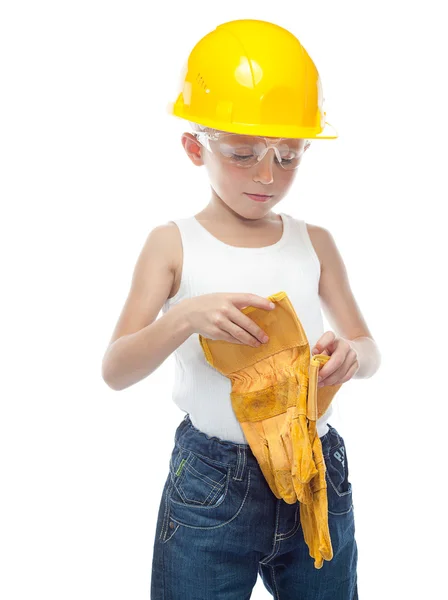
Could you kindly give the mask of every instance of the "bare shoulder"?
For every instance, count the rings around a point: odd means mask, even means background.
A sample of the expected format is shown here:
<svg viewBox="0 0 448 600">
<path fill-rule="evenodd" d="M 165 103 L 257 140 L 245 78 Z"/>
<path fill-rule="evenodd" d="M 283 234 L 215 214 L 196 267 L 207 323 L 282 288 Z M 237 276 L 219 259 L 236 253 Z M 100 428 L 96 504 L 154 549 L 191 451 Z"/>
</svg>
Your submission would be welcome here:
<svg viewBox="0 0 448 600">
<path fill-rule="evenodd" d="M 171 221 L 164 225 L 163 224 L 163 229 L 167 244 L 170 247 L 168 251 L 171 269 L 173 274 L 173 284 L 168 297 L 170 298 L 174 296 L 177 292 L 179 290 L 182 272 L 183 256 L 183 250 L 181 238 L 179 230 L 176 224 Z"/>
<path fill-rule="evenodd" d="M 182 251 L 182 246 L 180 234 L 177 226 L 174 222 L 170 221 L 157 227 L 159 237 L 163 240 L 166 251 L 166 254 L 173 268 L 177 267 L 179 263 L 179 250 Z"/>
<path fill-rule="evenodd" d="M 182 241 L 178 227 L 173 221 L 169 221 L 154 228 L 150 233 L 148 237 L 144 248 L 142 254 L 146 252 L 154 254 L 156 252 L 162 257 L 165 264 L 165 268 L 170 270 L 171 277 L 171 287 L 167 299 L 171 298 L 176 295 L 179 289 L 182 275 L 183 254 Z"/>
<path fill-rule="evenodd" d="M 157 249 L 163 256 L 167 267 L 172 271 L 173 275 L 177 274 L 179 267 L 182 263 L 182 243 L 178 227 L 174 222 L 169 221 L 155 227 L 149 234 L 145 244 L 145 246 L 152 246 L 153 251 Z"/>
<path fill-rule="evenodd" d="M 174 272 L 177 262 L 177 251 L 180 241 L 180 239 L 177 226 L 172 222 L 168 222 L 156 226 L 150 231 L 145 241 L 138 260 L 144 261 L 150 257 L 157 258 L 158 262 Z"/>
<path fill-rule="evenodd" d="M 174 296 L 177 291 L 181 273 L 180 271 L 182 264 L 182 251 L 183 253 L 181 238 L 177 225 L 171 221 L 157 226 L 149 233 L 141 253 L 141 259 L 145 261 L 145 255 L 156 257 L 160 265 L 165 271 L 169 271 L 171 278 L 171 286 L 167 298 Z"/>
<path fill-rule="evenodd" d="M 330 235 L 328 230 L 322 227 L 312 224 L 306 223 L 307 230 L 312 244 L 317 255 L 322 269 L 324 267 L 325 257 L 325 253 L 328 252 L 328 239 Z"/>
<path fill-rule="evenodd" d="M 345 271 L 345 266 L 342 258 L 333 236 L 329 230 L 323 227 L 306 223 L 309 236 L 320 262 L 322 271 L 330 269 L 341 274 Z"/>
</svg>

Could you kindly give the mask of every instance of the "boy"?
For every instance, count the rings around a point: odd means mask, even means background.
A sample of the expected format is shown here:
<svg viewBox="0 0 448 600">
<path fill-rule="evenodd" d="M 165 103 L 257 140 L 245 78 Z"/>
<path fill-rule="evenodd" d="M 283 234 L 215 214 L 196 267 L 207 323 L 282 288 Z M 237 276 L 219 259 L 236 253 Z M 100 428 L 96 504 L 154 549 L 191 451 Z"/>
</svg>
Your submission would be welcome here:
<svg viewBox="0 0 448 600">
<path fill-rule="evenodd" d="M 322 90 L 317 70 L 299 41 L 287 30 L 263 21 L 242 20 L 224 24 L 200 40 L 190 55 L 181 92 L 171 112 L 191 122 L 193 131 L 183 133 L 182 144 L 193 165 L 206 167 L 211 187 L 211 201 L 198 215 L 155 228 L 149 235 L 136 266 L 131 290 L 103 361 L 103 377 L 113 389 L 124 389 L 151 374 L 173 351 L 176 359 L 176 379 L 172 398 L 187 415 L 178 427 L 159 510 L 154 548 L 151 587 L 151 600 L 249 599 L 259 573 L 273 598 L 291 599 L 357 600 L 357 564 L 352 487 L 348 479 L 348 462 L 344 439 L 328 422 L 332 407 L 316 422 L 325 463 L 328 500 L 328 521 L 332 546 L 331 559 L 314 563 L 300 527 L 299 502 L 289 504 L 273 495 L 233 410 L 228 379 L 206 362 L 198 336 L 259 348 L 268 342 L 265 331 L 240 309 L 250 306 L 272 312 L 269 295 L 285 289 L 305 330 L 311 352 L 331 357 L 320 370 L 321 388 L 343 383 L 355 377 L 370 377 L 379 366 L 379 353 L 350 290 L 343 263 L 329 231 L 271 210 L 288 193 L 311 139 L 337 137 L 322 113 Z M 333 320 L 345 337 L 324 331 L 319 300 L 324 301 Z M 165 315 L 157 319 L 161 307 Z"/>
</svg>

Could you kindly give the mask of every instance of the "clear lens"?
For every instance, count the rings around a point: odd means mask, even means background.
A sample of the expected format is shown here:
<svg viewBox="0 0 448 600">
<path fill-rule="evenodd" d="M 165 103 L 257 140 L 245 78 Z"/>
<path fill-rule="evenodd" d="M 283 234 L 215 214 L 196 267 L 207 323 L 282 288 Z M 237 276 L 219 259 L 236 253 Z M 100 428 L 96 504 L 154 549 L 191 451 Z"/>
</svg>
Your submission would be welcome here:
<svg viewBox="0 0 448 600">
<path fill-rule="evenodd" d="M 224 161 L 228 163 L 236 166 L 245 168 L 254 166 L 262 159 L 270 148 L 273 148 L 276 155 L 275 159 L 285 170 L 291 170 L 298 167 L 303 153 L 303 149 L 301 145 L 301 140 L 287 139 L 272 140 L 268 138 L 262 138 L 255 136 L 248 136 L 236 134 L 219 134 L 212 136 L 208 136 L 211 151 L 220 154 Z"/>
</svg>

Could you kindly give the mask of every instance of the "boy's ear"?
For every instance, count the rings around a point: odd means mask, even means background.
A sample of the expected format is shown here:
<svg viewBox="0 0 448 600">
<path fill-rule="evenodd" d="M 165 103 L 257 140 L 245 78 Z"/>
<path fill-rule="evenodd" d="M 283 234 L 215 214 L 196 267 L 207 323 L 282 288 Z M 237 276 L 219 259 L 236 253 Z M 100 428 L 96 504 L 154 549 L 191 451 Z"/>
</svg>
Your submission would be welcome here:
<svg viewBox="0 0 448 600">
<path fill-rule="evenodd" d="M 181 135 L 181 141 L 185 151 L 190 159 L 194 165 L 199 166 L 203 165 L 204 163 L 201 153 L 203 148 L 196 139 L 191 133 L 186 132 Z"/>
</svg>

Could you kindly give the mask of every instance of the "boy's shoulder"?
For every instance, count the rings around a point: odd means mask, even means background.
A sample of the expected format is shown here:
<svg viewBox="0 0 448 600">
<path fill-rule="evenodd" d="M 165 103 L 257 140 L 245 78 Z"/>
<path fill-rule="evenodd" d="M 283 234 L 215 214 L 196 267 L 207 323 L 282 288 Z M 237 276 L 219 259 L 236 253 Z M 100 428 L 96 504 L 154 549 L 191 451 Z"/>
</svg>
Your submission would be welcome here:
<svg viewBox="0 0 448 600">
<path fill-rule="evenodd" d="M 321 269 L 326 261 L 326 256 L 330 248 L 329 240 L 331 239 L 331 235 L 329 231 L 324 227 L 313 224 L 305 223 L 310 240 L 320 263 Z"/>
<path fill-rule="evenodd" d="M 162 262 L 171 269 L 175 269 L 178 264 L 179 252 L 182 252 L 182 247 L 175 223 L 170 221 L 156 225 L 149 231 L 142 250 L 142 255 L 156 254 Z"/>
<path fill-rule="evenodd" d="M 323 239 L 327 236 L 330 235 L 329 231 L 325 228 L 324 227 L 313 224 L 307 223 L 305 222 L 306 227 L 309 235 L 317 239 L 315 240 Z"/>
<path fill-rule="evenodd" d="M 166 221 L 168 222 L 158 225 L 152 230 L 157 233 L 161 241 L 161 245 L 170 264 L 176 275 L 181 262 L 183 251 L 182 243 L 178 228 L 175 222 L 171 221 Z"/>
</svg>

